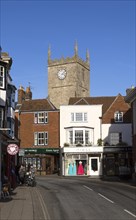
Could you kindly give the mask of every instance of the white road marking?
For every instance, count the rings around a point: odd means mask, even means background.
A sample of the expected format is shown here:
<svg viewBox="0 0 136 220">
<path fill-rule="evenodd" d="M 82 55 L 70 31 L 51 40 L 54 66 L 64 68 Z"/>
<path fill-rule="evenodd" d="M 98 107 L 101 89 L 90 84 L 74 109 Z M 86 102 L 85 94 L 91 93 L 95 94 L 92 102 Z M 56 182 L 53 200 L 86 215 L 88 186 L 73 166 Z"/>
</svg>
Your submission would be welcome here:
<svg viewBox="0 0 136 220">
<path fill-rule="evenodd" d="M 108 201 L 112 203 L 114 203 L 114 202 L 103 195 L 99 193 L 98 192 L 99 195 Z M 132 216 L 136 218 L 136 215 L 125 209 L 123 210 Z M 82 186 L 88 189 L 88 190 L 92 191 L 94 190 L 90 188 L 85 185 Z"/>
<path fill-rule="evenodd" d="M 125 209 L 123 210 L 128 213 L 134 217 L 136 217 L 136 215 L 135 215 L 129 211 Z"/>
<path fill-rule="evenodd" d="M 99 193 L 98 193 L 100 196 L 112 203 L 114 203 L 114 202 L 103 195 Z"/>
<path fill-rule="evenodd" d="M 93 191 L 94 190 L 84 185 L 83 186 L 89 190 Z"/>
</svg>

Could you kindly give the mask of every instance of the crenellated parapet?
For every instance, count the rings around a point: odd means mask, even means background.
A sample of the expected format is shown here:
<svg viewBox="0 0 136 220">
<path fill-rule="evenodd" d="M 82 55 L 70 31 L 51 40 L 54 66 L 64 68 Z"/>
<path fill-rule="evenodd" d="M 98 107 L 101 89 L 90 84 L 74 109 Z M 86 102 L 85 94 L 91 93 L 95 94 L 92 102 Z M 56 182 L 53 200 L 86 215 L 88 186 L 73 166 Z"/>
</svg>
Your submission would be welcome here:
<svg viewBox="0 0 136 220">
<path fill-rule="evenodd" d="M 48 53 L 48 64 L 49 68 L 51 66 L 62 65 L 60 64 L 64 65 L 70 63 L 78 63 L 84 66 L 88 69 L 90 70 L 90 61 L 89 52 L 87 49 L 86 55 L 86 59 L 85 61 L 78 56 L 78 50 L 77 41 L 74 48 L 74 56 L 70 57 L 65 57 L 67 58 L 61 57 L 60 59 L 56 59 L 52 60 L 51 57 L 51 49 L 49 46 Z"/>
</svg>

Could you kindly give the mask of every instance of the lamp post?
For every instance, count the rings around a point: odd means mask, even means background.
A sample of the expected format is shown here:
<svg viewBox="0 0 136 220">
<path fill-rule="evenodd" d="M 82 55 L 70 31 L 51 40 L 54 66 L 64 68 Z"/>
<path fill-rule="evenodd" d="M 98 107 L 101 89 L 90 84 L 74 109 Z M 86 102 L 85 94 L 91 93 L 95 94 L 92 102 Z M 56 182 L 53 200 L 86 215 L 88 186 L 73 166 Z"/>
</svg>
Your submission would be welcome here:
<svg viewBox="0 0 136 220">
<path fill-rule="evenodd" d="M 1 131 L 6 131 L 11 129 L 9 128 L 0 128 L 0 200 L 1 198 L 2 185 L 1 176 L 1 171 L 2 165 L 1 167 L 2 163 L 2 144 Z"/>
</svg>

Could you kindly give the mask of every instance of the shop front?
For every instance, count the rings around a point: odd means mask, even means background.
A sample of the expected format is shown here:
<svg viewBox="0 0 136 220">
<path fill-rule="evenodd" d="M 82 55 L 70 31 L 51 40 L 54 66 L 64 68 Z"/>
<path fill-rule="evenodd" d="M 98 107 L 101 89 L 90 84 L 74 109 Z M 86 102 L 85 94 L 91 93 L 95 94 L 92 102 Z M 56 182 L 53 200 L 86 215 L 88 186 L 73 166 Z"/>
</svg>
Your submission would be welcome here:
<svg viewBox="0 0 136 220">
<path fill-rule="evenodd" d="M 104 147 L 103 160 L 103 175 L 108 176 L 110 176 L 131 177 L 132 167 L 132 147 Z"/>
<path fill-rule="evenodd" d="M 65 176 L 98 176 L 102 175 L 101 163 L 102 159 L 102 152 L 103 148 L 101 147 L 63 147 L 65 148 L 61 148 L 61 152 L 60 156 L 61 162 L 61 174 Z"/>
<path fill-rule="evenodd" d="M 27 169 L 29 163 L 30 164 L 35 168 L 35 170 L 37 175 L 46 175 L 56 173 L 59 171 L 59 148 L 28 148 L 24 149 L 20 149 L 19 155 L 20 157 L 20 163 L 24 163 Z"/>
</svg>

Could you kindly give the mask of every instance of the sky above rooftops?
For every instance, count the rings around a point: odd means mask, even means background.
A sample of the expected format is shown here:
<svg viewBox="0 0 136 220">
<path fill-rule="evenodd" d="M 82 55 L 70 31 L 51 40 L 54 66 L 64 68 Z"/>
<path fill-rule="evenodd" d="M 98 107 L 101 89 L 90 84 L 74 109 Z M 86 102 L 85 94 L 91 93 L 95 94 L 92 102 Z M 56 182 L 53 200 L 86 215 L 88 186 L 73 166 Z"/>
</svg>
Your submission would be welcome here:
<svg viewBox="0 0 136 220">
<path fill-rule="evenodd" d="M 84 60 L 86 59 L 86 51 L 88 48 L 90 55 L 90 96 L 113 96 L 119 93 L 126 95 L 126 89 L 136 85 L 136 73 L 135 69 L 136 65 L 136 46 L 135 42 L 136 34 L 135 30 L 136 22 L 136 2 L 133 0 L 111 0 L 107 1 L 101 0 L 66 0 L 60 1 L 46 0 L 20 1 L 5 0 L 0 3 L 1 10 L 0 29 L 0 42 L 3 52 L 8 52 L 13 61 L 10 73 L 14 84 L 17 88 L 21 85 L 25 88 L 30 85 L 33 95 L 33 99 L 46 98 L 48 94 L 47 56 L 49 44 L 51 47 L 51 59 L 59 59 L 63 56 L 65 58 L 74 56 L 74 47 L 76 40 L 78 44 L 78 56 Z"/>
</svg>

